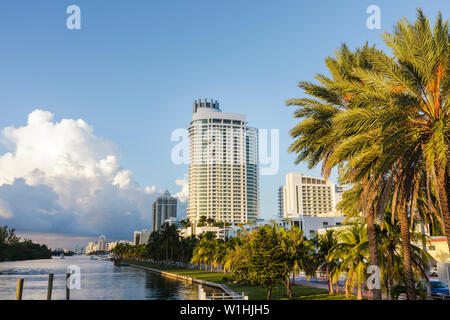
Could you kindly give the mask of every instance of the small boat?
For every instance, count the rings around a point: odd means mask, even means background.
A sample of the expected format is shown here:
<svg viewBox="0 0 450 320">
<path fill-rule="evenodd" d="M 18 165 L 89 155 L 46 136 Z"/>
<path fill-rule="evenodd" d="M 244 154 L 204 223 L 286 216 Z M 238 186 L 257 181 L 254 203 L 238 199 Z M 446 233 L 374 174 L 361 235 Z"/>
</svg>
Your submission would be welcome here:
<svg viewBox="0 0 450 320">
<path fill-rule="evenodd" d="M 65 257 L 63 253 L 60 254 L 60 259 L 64 259 Z"/>
</svg>

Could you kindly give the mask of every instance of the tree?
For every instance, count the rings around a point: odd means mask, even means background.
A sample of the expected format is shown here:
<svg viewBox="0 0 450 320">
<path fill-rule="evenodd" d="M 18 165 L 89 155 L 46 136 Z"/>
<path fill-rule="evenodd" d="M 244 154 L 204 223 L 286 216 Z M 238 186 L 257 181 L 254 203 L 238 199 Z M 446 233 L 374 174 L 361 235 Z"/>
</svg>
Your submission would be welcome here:
<svg viewBox="0 0 450 320">
<path fill-rule="evenodd" d="M 290 132 L 295 139 L 290 150 L 299 154 L 298 161 L 309 161 L 311 167 L 322 161 L 322 173 L 327 177 L 331 168 L 338 166 L 341 170 L 340 180 L 354 185 L 360 200 L 356 213 L 360 211 L 367 221 L 367 228 L 371 264 L 375 264 L 378 256 L 376 242 L 376 215 L 381 219 L 389 203 L 400 224 L 403 250 L 403 271 L 409 299 L 415 299 L 414 277 L 409 226 L 418 207 L 418 199 L 422 188 L 426 188 L 429 213 L 437 217 L 436 211 L 440 211 L 442 226 L 450 246 L 450 228 L 449 199 L 450 181 L 449 152 L 450 134 L 448 97 L 450 84 L 449 41 L 448 22 L 444 22 L 439 13 L 433 30 L 423 13 L 419 8 L 416 24 L 411 24 L 405 20 L 400 20 L 396 26 L 393 34 L 385 33 L 384 40 L 393 53 L 393 58 L 374 47 L 365 46 L 351 54 L 344 46 L 334 59 L 328 58 L 326 62 L 333 79 L 320 75 L 316 76 L 323 86 L 302 82 L 301 86 L 309 94 L 318 99 L 297 99 L 287 103 L 301 106 L 295 116 L 305 119 Z M 380 297 L 381 292 L 374 291 L 374 296 Z M 436 206 L 432 203 L 433 193 L 436 199 Z"/>
<path fill-rule="evenodd" d="M 405 20 L 401 20 L 396 26 L 393 34 L 387 33 L 384 36 L 385 43 L 394 51 L 395 60 L 380 53 L 375 53 L 369 57 L 377 66 L 377 73 L 367 76 L 368 81 L 372 81 L 382 73 L 385 77 L 376 87 L 378 91 L 389 97 L 391 102 L 384 105 L 391 114 L 396 115 L 394 119 L 387 119 L 386 124 L 389 135 L 386 139 L 391 139 L 392 150 L 396 150 L 396 157 L 409 166 L 402 172 L 402 176 L 414 175 L 417 170 L 426 170 L 426 177 L 434 183 L 449 248 L 450 249 L 450 122 L 449 92 L 450 86 L 450 40 L 448 26 L 448 21 L 443 21 L 441 13 L 437 16 L 433 30 L 425 14 L 419 8 L 416 23 L 412 24 Z M 415 184 L 407 186 L 411 195 Z"/>
<path fill-rule="evenodd" d="M 0 261 L 18 261 L 40 259 L 47 259 L 51 258 L 52 251 L 45 245 L 36 244 L 29 240 L 21 241 L 19 237 L 15 233 L 15 229 L 4 226 L 0 228 Z"/>
<path fill-rule="evenodd" d="M 367 229 L 366 225 L 360 222 L 352 223 L 339 234 L 339 240 L 328 257 L 329 262 L 338 259 L 340 260 L 339 267 L 340 271 L 347 273 L 346 286 L 346 293 L 347 295 L 352 291 L 355 283 L 357 287 L 357 299 L 360 300 L 363 298 L 362 291 L 362 286 L 366 277 L 366 273 L 368 257 L 368 248 Z"/>
<path fill-rule="evenodd" d="M 207 222 L 207 217 L 205 216 L 200 216 L 200 218 L 198 222 L 197 221 L 197 226 L 202 227 L 200 226 L 205 226 Z"/>
<path fill-rule="evenodd" d="M 167 264 L 170 261 L 174 262 L 174 251 L 177 244 L 179 240 L 179 236 L 178 231 L 175 225 L 171 225 L 167 223 L 166 223 L 161 226 L 159 230 L 160 232 L 160 236 L 163 242 L 163 246 L 165 250 L 165 260 Z"/>
<path fill-rule="evenodd" d="M 373 49 L 367 45 L 360 49 L 351 52 L 345 44 L 335 54 L 335 58 L 328 57 L 325 61 L 332 78 L 321 75 L 315 76 L 321 85 L 317 85 L 309 82 L 300 82 L 300 87 L 313 98 L 292 99 L 287 102 L 288 105 L 300 106 L 295 112 L 295 117 L 302 119 L 290 132 L 294 140 L 288 151 L 298 153 L 296 163 L 307 161 L 311 169 L 322 162 L 322 175 L 328 178 L 332 168 L 336 166 L 342 167 L 347 166 L 346 175 L 342 177 L 342 182 L 347 183 L 364 185 L 365 189 L 358 193 L 358 210 L 353 212 L 361 212 L 368 223 L 368 227 L 370 251 L 370 261 L 372 265 L 378 265 L 377 242 L 375 228 L 376 223 L 375 200 L 380 188 L 381 179 L 374 179 L 373 162 L 381 153 L 379 145 L 379 129 L 371 130 L 359 130 L 359 124 L 355 123 L 351 126 L 341 126 L 340 116 L 348 114 L 354 106 L 355 97 L 347 92 L 346 83 L 353 83 L 357 86 L 362 84 L 361 79 L 353 74 L 355 69 L 371 70 L 372 65 L 368 63 L 366 56 L 367 52 Z M 380 290 L 374 290 L 374 299 L 382 299 Z M 382 210 L 382 206 L 377 207 Z"/>
<path fill-rule="evenodd" d="M 404 267 L 403 262 L 403 248 L 400 227 L 397 220 L 392 220 L 389 213 L 383 223 L 383 228 L 378 228 L 378 232 L 380 241 L 379 246 L 381 278 L 387 296 L 389 297 L 396 284 L 405 282 L 403 275 L 402 277 Z M 412 265 L 415 274 L 422 277 L 427 282 L 429 282 L 428 273 L 432 257 L 427 252 L 415 244 L 423 244 L 427 240 L 423 234 L 413 231 L 415 227 L 411 227 L 411 237 L 414 243 L 411 247 Z"/>
<path fill-rule="evenodd" d="M 339 258 L 332 256 L 334 252 L 337 248 L 338 242 L 338 233 L 334 230 L 327 230 L 324 234 L 318 235 L 312 240 L 314 245 L 317 249 L 315 256 L 317 266 L 325 271 L 327 275 L 329 292 L 330 294 L 334 294 L 333 287 L 333 277 L 336 272 L 339 274 L 338 270 L 339 262 Z M 339 281 L 337 281 L 337 291 L 339 288 Z"/>
<path fill-rule="evenodd" d="M 390 57 L 380 50 L 372 49 L 366 53 L 367 60 L 374 67 L 370 70 L 359 68 L 354 70 L 353 75 L 361 79 L 364 85 L 348 82 L 342 84 L 348 94 L 357 97 L 353 111 L 345 116 L 354 123 L 356 119 L 365 129 L 373 127 L 378 128 L 383 153 L 379 160 L 378 175 L 389 175 L 391 181 L 395 182 L 392 198 L 392 211 L 399 218 L 402 237 L 405 279 L 409 299 L 416 299 L 412 262 L 409 225 L 417 207 L 418 194 L 425 172 L 426 187 L 429 193 L 433 184 L 445 231 L 450 249 L 450 240 L 449 189 L 449 146 L 450 136 L 448 96 L 450 84 L 449 63 L 449 45 L 448 22 L 444 22 L 439 13 L 433 31 L 423 12 L 419 8 L 416 24 L 411 24 L 405 20 L 400 20 L 396 26 L 393 34 L 384 33 L 385 42 L 393 51 L 394 57 Z M 365 106 L 363 110 L 357 106 Z"/>
<path fill-rule="evenodd" d="M 305 241 L 303 233 L 299 228 L 294 226 L 287 230 L 275 227 L 275 231 L 280 234 L 282 255 L 282 259 L 285 265 L 287 276 L 285 281 L 285 285 L 288 298 L 292 297 L 291 283 L 288 275 L 292 274 L 293 284 L 295 280 L 295 271 L 302 269 L 304 270 L 306 274 L 311 274 L 313 267 L 312 267 L 310 258 L 313 254 L 312 247 Z"/>
<path fill-rule="evenodd" d="M 277 231 L 275 226 L 263 226 L 251 235 L 249 246 L 250 247 L 248 268 L 249 278 L 252 284 L 257 284 L 267 289 L 267 300 L 270 300 L 272 290 L 277 285 L 283 283 L 288 275 L 283 259 L 280 235 Z"/>
</svg>

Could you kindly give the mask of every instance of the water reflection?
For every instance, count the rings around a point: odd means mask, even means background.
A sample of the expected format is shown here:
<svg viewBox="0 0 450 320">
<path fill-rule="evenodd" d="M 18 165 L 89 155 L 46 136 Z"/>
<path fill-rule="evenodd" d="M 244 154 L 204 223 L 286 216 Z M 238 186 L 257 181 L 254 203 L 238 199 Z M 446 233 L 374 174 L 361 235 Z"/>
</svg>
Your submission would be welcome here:
<svg viewBox="0 0 450 320">
<path fill-rule="evenodd" d="M 17 280 L 21 278 L 25 279 L 23 295 L 24 300 L 45 300 L 47 295 L 48 273 L 54 273 L 53 293 L 51 297 L 55 300 L 65 300 L 65 274 L 68 266 L 73 265 L 79 266 L 81 271 L 81 290 L 71 290 L 70 296 L 71 300 L 194 300 L 198 298 L 198 285 L 167 278 L 139 269 L 128 267 L 115 267 L 112 262 L 93 260 L 83 256 L 79 257 L 67 257 L 63 259 L 56 258 L 48 260 L 41 260 L 17 262 L 6 262 L 0 263 L 0 300 L 14 300 Z M 204 288 L 210 293 L 220 291 L 212 288 Z"/>
</svg>

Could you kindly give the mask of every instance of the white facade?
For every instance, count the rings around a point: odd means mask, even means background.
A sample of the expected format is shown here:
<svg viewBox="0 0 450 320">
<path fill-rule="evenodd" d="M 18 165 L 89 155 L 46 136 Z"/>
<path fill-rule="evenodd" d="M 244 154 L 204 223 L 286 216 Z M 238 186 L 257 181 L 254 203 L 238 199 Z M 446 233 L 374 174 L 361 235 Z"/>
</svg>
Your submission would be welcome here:
<svg viewBox="0 0 450 320">
<path fill-rule="evenodd" d="M 98 251 L 106 251 L 106 236 L 102 235 L 98 238 L 97 247 Z"/>
<path fill-rule="evenodd" d="M 256 129 L 247 127 L 245 115 L 221 112 L 218 102 L 209 101 L 194 102 L 194 111 L 189 129 L 190 147 L 189 182 L 189 198 L 187 212 L 187 216 L 192 223 L 199 222 L 201 215 L 220 221 L 242 223 L 259 218 L 259 208 L 258 135 Z"/>
<path fill-rule="evenodd" d="M 151 232 L 150 230 L 142 230 L 141 233 L 140 244 L 147 244 L 149 240 Z"/>
<path fill-rule="evenodd" d="M 216 237 L 217 238 L 224 239 L 228 229 L 226 230 L 223 228 L 216 227 L 212 226 L 205 226 L 201 227 L 196 227 L 194 228 L 190 227 L 183 229 L 180 230 L 180 236 L 184 238 L 189 237 L 193 235 L 198 236 L 204 233 L 209 232 L 215 233 Z"/>
<path fill-rule="evenodd" d="M 325 217 L 305 216 L 301 216 L 301 217 L 289 219 L 259 220 L 252 224 L 248 224 L 238 227 L 233 227 L 227 231 L 227 237 L 233 237 L 238 235 L 243 229 L 247 231 L 251 231 L 256 229 L 261 226 L 268 225 L 275 223 L 280 227 L 282 227 L 287 230 L 294 226 L 302 230 L 304 235 L 306 239 L 310 239 L 319 234 L 321 230 L 332 228 L 340 227 L 343 225 L 345 218 L 343 217 Z"/>
<path fill-rule="evenodd" d="M 282 196 L 283 202 L 283 212 L 285 218 L 297 218 L 303 216 L 319 216 L 323 217 L 334 216 L 341 216 L 341 214 L 337 211 L 336 206 L 342 197 L 342 192 L 336 192 L 341 188 L 336 188 L 336 185 L 329 180 L 314 177 L 306 176 L 301 173 L 294 172 L 286 174 L 286 185 L 282 188 L 283 192 Z"/>
<path fill-rule="evenodd" d="M 148 243 L 150 237 L 151 231 L 149 230 L 143 230 L 141 231 L 134 231 L 133 240 L 133 245 L 146 244 Z"/>
<path fill-rule="evenodd" d="M 140 242 L 141 237 L 142 233 L 141 231 L 134 231 L 133 238 L 133 245 L 138 245 Z"/>
<path fill-rule="evenodd" d="M 99 251 L 98 249 L 97 251 L 97 243 L 91 242 L 89 242 L 88 245 L 85 250 L 86 254 L 88 254 L 92 252 Z"/>
</svg>

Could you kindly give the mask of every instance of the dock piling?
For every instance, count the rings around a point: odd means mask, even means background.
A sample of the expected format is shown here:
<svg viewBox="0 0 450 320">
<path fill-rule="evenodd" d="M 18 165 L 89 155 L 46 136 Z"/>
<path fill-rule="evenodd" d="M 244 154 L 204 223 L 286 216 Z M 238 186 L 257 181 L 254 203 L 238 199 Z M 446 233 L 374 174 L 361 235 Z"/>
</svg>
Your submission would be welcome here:
<svg viewBox="0 0 450 320">
<path fill-rule="evenodd" d="M 69 286 L 70 276 L 71 274 L 70 273 L 66 273 L 66 300 L 70 300 L 70 290 Z"/>
<path fill-rule="evenodd" d="M 16 300 L 22 300 L 23 289 L 24 279 L 18 279 L 17 283 L 16 294 Z"/>
<path fill-rule="evenodd" d="M 51 300 L 52 294 L 52 290 L 54 274 L 50 272 L 48 282 L 48 287 L 47 300 Z"/>
</svg>

